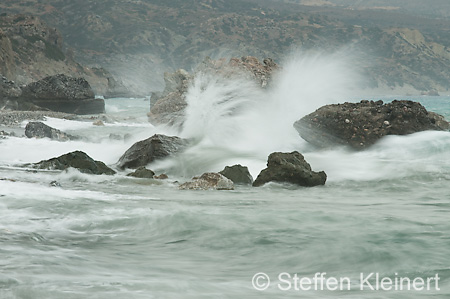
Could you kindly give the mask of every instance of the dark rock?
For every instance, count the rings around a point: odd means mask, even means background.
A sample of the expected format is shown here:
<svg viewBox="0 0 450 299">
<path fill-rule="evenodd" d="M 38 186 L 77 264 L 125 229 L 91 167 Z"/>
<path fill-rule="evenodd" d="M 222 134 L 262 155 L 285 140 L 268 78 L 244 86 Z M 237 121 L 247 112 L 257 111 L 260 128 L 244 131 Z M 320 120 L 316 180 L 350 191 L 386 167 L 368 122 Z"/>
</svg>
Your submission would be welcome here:
<svg viewBox="0 0 450 299">
<path fill-rule="evenodd" d="M 130 176 L 138 178 L 153 178 L 155 174 L 153 171 L 148 169 L 143 166 L 141 166 L 134 172 L 127 175 L 128 176 Z"/>
<path fill-rule="evenodd" d="M 251 185 L 253 182 L 253 178 L 250 173 L 247 167 L 242 166 L 238 164 L 238 165 L 231 166 L 227 166 L 221 171 L 219 173 L 231 180 L 234 184 L 238 184 Z"/>
<path fill-rule="evenodd" d="M 448 130 L 450 124 L 445 121 L 443 117 L 435 113 L 428 112 L 420 103 L 402 100 L 403 101 L 394 100 L 393 102 L 385 104 L 381 101 L 362 101 L 359 103 L 349 103 L 329 105 L 324 106 L 312 113 L 295 122 L 294 126 L 302 138 L 316 146 L 323 147 L 328 147 L 334 145 L 347 145 L 355 149 L 363 149 L 373 144 L 385 135 L 405 135 L 427 130 Z"/>
<path fill-rule="evenodd" d="M 0 132 L 0 136 L 3 136 L 14 137 L 17 135 L 13 132 L 8 132 L 1 130 Z"/>
<path fill-rule="evenodd" d="M 450 128 L 450 123 L 446 121 L 444 117 L 434 112 L 428 112 L 428 116 L 430 117 L 432 123 L 436 125 L 440 130 L 448 131 Z"/>
<path fill-rule="evenodd" d="M 61 187 L 61 184 L 57 181 L 52 181 L 51 183 L 50 181 L 50 186 L 53 187 Z"/>
<path fill-rule="evenodd" d="M 112 175 L 116 173 L 116 172 L 108 167 L 102 162 L 94 160 L 85 153 L 81 151 L 75 151 L 49 160 L 45 160 L 31 165 L 32 167 L 40 169 L 59 170 L 64 170 L 70 167 L 76 168 L 83 173 L 100 175 L 103 174 Z"/>
<path fill-rule="evenodd" d="M 51 76 L 30 84 L 23 88 L 19 101 L 32 103 L 37 106 L 42 107 L 54 111 L 78 114 L 96 114 L 105 112 L 105 104 L 103 99 L 99 98 L 96 99 L 92 90 L 88 82 L 82 78 L 73 78 L 59 73 L 59 75 Z"/>
<path fill-rule="evenodd" d="M 53 128 L 41 122 L 29 122 L 26 126 L 25 131 L 25 135 L 29 138 L 49 138 L 53 140 L 64 141 L 72 140 L 76 140 L 80 138 L 65 133 L 59 130 Z"/>
<path fill-rule="evenodd" d="M 261 171 L 256 180 L 254 181 L 253 186 L 256 187 L 261 186 L 271 181 L 280 182 L 286 182 L 307 187 L 311 187 L 325 184 L 327 177 L 324 171 L 316 172 L 312 171 L 310 166 L 299 152 L 295 151 L 291 153 L 282 153 L 278 152 L 270 154 L 268 158 L 267 168 Z"/>
<path fill-rule="evenodd" d="M 119 160 L 118 162 L 121 169 L 128 168 L 136 168 L 147 165 L 155 160 L 162 159 L 180 152 L 185 149 L 188 144 L 187 140 L 174 136 L 167 136 L 159 134 L 155 134 L 155 135 L 145 140 L 136 143 L 125 152 Z"/>
<path fill-rule="evenodd" d="M 179 189 L 186 190 L 186 189 L 195 190 L 234 190 L 234 186 L 233 182 L 229 179 L 218 173 L 204 173 L 202 176 L 193 178 L 193 181 L 185 183 L 179 186 Z"/>
</svg>

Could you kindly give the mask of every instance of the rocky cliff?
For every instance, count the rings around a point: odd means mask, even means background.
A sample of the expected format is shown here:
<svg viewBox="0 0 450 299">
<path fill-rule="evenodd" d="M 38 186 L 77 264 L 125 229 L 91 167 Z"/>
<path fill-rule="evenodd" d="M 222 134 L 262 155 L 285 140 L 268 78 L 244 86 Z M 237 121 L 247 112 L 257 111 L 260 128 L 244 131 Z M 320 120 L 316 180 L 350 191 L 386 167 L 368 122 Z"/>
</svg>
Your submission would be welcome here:
<svg viewBox="0 0 450 299">
<path fill-rule="evenodd" d="M 24 85 L 51 75 L 64 74 L 76 77 L 84 77 L 89 81 L 96 94 L 104 95 L 108 95 L 120 86 L 108 72 L 103 69 L 91 68 L 84 67 L 78 63 L 73 59 L 71 51 L 65 51 L 63 47 L 63 40 L 59 31 L 46 25 L 40 18 L 28 15 L 19 14 L 21 15 L 4 15 L 0 16 L 0 74 L 20 85 Z"/>
<path fill-rule="evenodd" d="M 88 65 L 105 67 L 134 89 L 147 93 L 163 87 L 162 72 L 183 68 L 189 70 L 207 56 L 214 58 L 225 57 L 255 56 L 259 58 L 271 57 L 278 62 L 293 46 L 305 51 L 331 52 L 347 47 L 351 55 L 355 53 L 354 64 L 364 71 L 367 78 L 366 87 L 391 89 L 402 88 L 423 92 L 438 91 L 447 92 L 450 85 L 450 40 L 449 36 L 450 20 L 437 13 L 432 15 L 427 7 L 414 0 L 414 4 L 427 14 L 421 15 L 409 7 L 384 7 L 388 1 L 376 1 L 380 5 L 348 4 L 353 1 L 235 0 L 197 0 L 193 1 L 171 0 L 120 1 L 116 0 L 101 1 L 85 0 L 82 6 L 68 0 L 42 0 L 30 5 L 30 1 L 18 0 L 0 2 L 0 9 L 8 13 L 24 11 L 38 15 L 47 22 L 61 31 L 67 44 L 74 49 L 73 55 L 78 60 Z"/>
</svg>

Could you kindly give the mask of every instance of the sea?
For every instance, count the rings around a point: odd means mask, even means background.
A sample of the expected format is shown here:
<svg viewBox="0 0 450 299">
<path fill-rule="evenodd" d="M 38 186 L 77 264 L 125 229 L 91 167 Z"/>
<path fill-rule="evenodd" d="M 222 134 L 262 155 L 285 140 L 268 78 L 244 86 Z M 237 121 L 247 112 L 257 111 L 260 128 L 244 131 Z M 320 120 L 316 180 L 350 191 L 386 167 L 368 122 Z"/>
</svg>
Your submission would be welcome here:
<svg viewBox="0 0 450 299">
<path fill-rule="evenodd" d="M 65 142 L 21 137 L 8 137 L 0 140 L 0 299 L 119 298 L 450 298 L 450 132 L 425 131 L 405 136 L 387 136 L 367 150 L 356 152 L 346 148 L 316 149 L 302 140 L 292 126 L 294 121 L 324 104 L 341 100 L 338 95 L 344 82 L 329 76 L 337 70 L 325 62 L 310 82 L 311 66 L 302 61 L 303 85 L 287 76 L 264 94 L 243 79 L 236 82 L 206 76 L 197 80 L 189 90 L 183 124 L 172 126 L 154 126 L 148 122 L 149 100 L 139 98 L 106 99 L 106 114 L 101 117 L 105 126 L 96 126 L 88 117 L 77 121 L 47 117 L 44 123 L 83 139 Z M 168 180 L 140 179 L 125 176 L 132 170 L 120 170 L 113 176 L 84 174 L 72 168 L 65 171 L 33 170 L 22 165 L 55 157 L 78 149 L 114 168 L 122 154 L 134 143 L 158 133 L 193 139 L 192 147 L 182 154 L 147 166 L 158 174 L 167 173 Z M 208 171 L 218 172 L 226 166 L 237 164 L 248 166 L 254 179 L 264 167 L 271 151 L 300 151 L 315 171 L 324 170 L 329 178 L 325 185 L 309 188 L 271 182 L 259 188 L 237 185 L 233 191 L 204 191 L 178 190 L 179 184 Z M 373 98 L 382 100 L 405 99 L 420 101 L 428 110 L 440 113 L 450 120 L 450 96 L 430 97 L 397 97 L 387 95 Z M 15 130 L 22 133 L 27 122 L 23 122 Z"/>
</svg>

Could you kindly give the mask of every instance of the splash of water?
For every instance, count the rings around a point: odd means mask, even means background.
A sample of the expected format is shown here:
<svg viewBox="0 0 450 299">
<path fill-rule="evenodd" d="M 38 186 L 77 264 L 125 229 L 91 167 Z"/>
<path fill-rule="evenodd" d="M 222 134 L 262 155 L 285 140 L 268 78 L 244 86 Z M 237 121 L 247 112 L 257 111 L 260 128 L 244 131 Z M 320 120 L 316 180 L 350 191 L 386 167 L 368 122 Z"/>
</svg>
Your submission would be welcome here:
<svg viewBox="0 0 450 299">
<path fill-rule="evenodd" d="M 275 75 L 273 81 L 267 89 L 262 89 L 249 79 L 241 77 L 231 78 L 209 75 L 197 75 L 185 98 L 188 104 L 185 113 L 185 121 L 180 136 L 186 138 L 192 138 L 197 144 L 176 160 L 162 164 L 160 168 L 176 167 L 177 171 L 189 176 L 204 171 L 217 171 L 231 163 L 239 163 L 249 165 L 250 169 L 256 172 L 263 168 L 268 155 L 275 151 L 286 151 L 301 150 L 306 145 L 292 126 L 295 121 L 323 105 L 340 101 L 344 98 L 348 97 L 356 76 L 348 65 L 347 59 L 340 54 L 310 56 L 297 54 L 289 57 L 283 64 L 281 71 Z"/>
</svg>

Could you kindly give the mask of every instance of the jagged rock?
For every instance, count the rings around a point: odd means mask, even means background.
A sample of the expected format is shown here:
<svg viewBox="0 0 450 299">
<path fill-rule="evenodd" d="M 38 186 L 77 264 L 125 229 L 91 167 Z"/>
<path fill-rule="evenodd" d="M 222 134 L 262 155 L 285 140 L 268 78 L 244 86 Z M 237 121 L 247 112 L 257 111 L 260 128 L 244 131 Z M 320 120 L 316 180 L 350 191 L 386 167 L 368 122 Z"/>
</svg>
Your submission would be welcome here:
<svg viewBox="0 0 450 299">
<path fill-rule="evenodd" d="M 229 179 L 218 173 L 204 173 L 202 176 L 193 178 L 193 181 L 185 183 L 179 186 L 179 189 L 184 190 L 188 189 L 193 190 L 234 190 L 234 186 L 233 182 Z"/>
<path fill-rule="evenodd" d="M 302 138 L 316 146 L 323 147 L 328 147 L 334 145 L 347 145 L 357 150 L 364 149 L 372 145 L 382 137 L 388 135 L 405 135 L 427 130 L 449 130 L 449 124 L 443 117 L 435 113 L 428 112 L 420 103 L 402 100 L 403 101 L 394 100 L 393 102 L 385 104 L 381 101 L 362 101 L 359 103 L 349 103 L 329 105 L 324 106 L 312 113 L 295 122 L 294 126 Z"/>
<path fill-rule="evenodd" d="M 247 167 L 239 165 L 227 166 L 223 169 L 225 170 L 220 171 L 219 173 L 231 180 L 235 184 L 251 185 L 253 182 L 253 178 L 250 173 Z"/>
<path fill-rule="evenodd" d="M 441 130 L 447 131 L 450 130 L 450 123 L 446 121 L 444 117 L 441 115 L 434 112 L 428 112 L 428 116 L 430 117 L 432 123 L 433 123 Z"/>
<path fill-rule="evenodd" d="M 148 169 L 143 166 L 141 167 L 140 167 L 134 172 L 127 175 L 128 176 L 139 178 L 153 178 L 155 174 L 153 171 Z"/>
<path fill-rule="evenodd" d="M 41 122 L 29 122 L 26 126 L 25 131 L 25 135 L 29 138 L 49 138 L 53 140 L 63 141 L 74 140 L 78 139 L 78 137 L 73 136 L 51 127 Z"/>
<path fill-rule="evenodd" d="M 85 153 L 81 151 L 76 151 L 54 158 L 48 160 L 44 160 L 34 164 L 29 165 L 29 166 L 40 169 L 59 170 L 64 170 L 70 167 L 78 169 L 79 171 L 83 173 L 100 175 L 103 174 L 112 175 L 116 173 L 115 171 L 106 166 L 103 162 L 94 160 Z"/>
<path fill-rule="evenodd" d="M 228 64 L 233 67 L 238 67 L 244 70 L 254 78 L 262 87 L 266 87 L 271 81 L 273 75 L 278 69 L 279 71 L 279 66 L 270 58 L 265 58 L 262 63 L 255 57 L 249 56 L 245 56 L 240 59 L 236 58 L 232 58 Z"/>
<path fill-rule="evenodd" d="M 226 78 L 233 77 L 245 77 L 255 81 L 263 88 L 269 84 L 273 74 L 279 67 L 271 58 L 265 58 L 262 64 L 257 58 L 250 56 L 239 58 L 233 58 L 227 62 L 226 59 L 212 60 L 208 57 L 199 65 L 194 74 L 191 75 L 182 69 L 178 70 L 173 73 L 164 73 L 165 88 L 162 93 L 153 93 L 151 99 L 151 108 L 148 114 L 149 121 L 155 124 L 171 124 L 182 123 L 183 112 L 187 105 L 185 98 L 190 85 L 198 74 L 202 73 L 215 74 Z"/>
<path fill-rule="evenodd" d="M 95 98 L 94 94 L 88 82 L 82 78 L 75 78 L 69 77 L 63 74 L 50 76 L 36 82 L 31 83 L 23 88 L 19 101 L 32 103 L 34 105 L 54 111 L 78 114 L 96 114 L 105 112 L 105 104 L 103 99 L 99 98 Z"/>
<path fill-rule="evenodd" d="M 159 134 L 156 134 L 145 140 L 137 142 L 124 153 L 118 162 L 120 169 L 129 168 L 136 168 L 147 165 L 155 160 L 164 158 L 179 153 L 187 147 L 188 141 L 175 136 L 167 136 Z"/>
<path fill-rule="evenodd" d="M 272 181 L 279 182 L 285 182 L 307 187 L 311 187 L 325 184 L 327 177 L 324 171 L 316 172 L 312 171 L 310 166 L 299 152 L 295 151 L 291 153 L 284 153 L 276 152 L 269 155 L 268 159 L 267 168 L 261 171 L 257 178 L 253 183 L 253 187 L 258 187 Z"/>
<path fill-rule="evenodd" d="M 166 123 L 173 124 L 182 114 L 182 112 L 187 105 L 185 98 L 188 87 L 193 77 L 184 70 L 180 69 L 173 73 L 165 73 L 164 75 L 165 89 L 161 94 L 153 93 L 150 101 L 152 106 L 150 111 L 148 114 L 149 119 L 152 123 L 159 124 Z"/>
<path fill-rule="evenodd" d="M 80 76 L 84 78 L 89 82 L 95 93 L 107 96 L 116 95 L 124 97 L 130 95 L 131 93 L 105 69 L 96 67 L 85 67 L 76 62 L 74 58 L 74 51 L 71 49 L 66 50 L 64 45 L 62 36 L 58 30 L 53 27 L 48 26 L 43 20 L 34 13 L 30 15 L 23 14 L 15 15 L 8 15 L 0 13 L 0 72 L 11 80 L 15 80 L 20 85 L 27 84 L 42 79 L 47 76 L 62 73 L 73 76 Z M 29 110 L 25 107 L 14 108 L 14 106 L 9 109 L 16 110 Z M 0 8 L 2 12 L 4 8 Z"/>
</svg>

